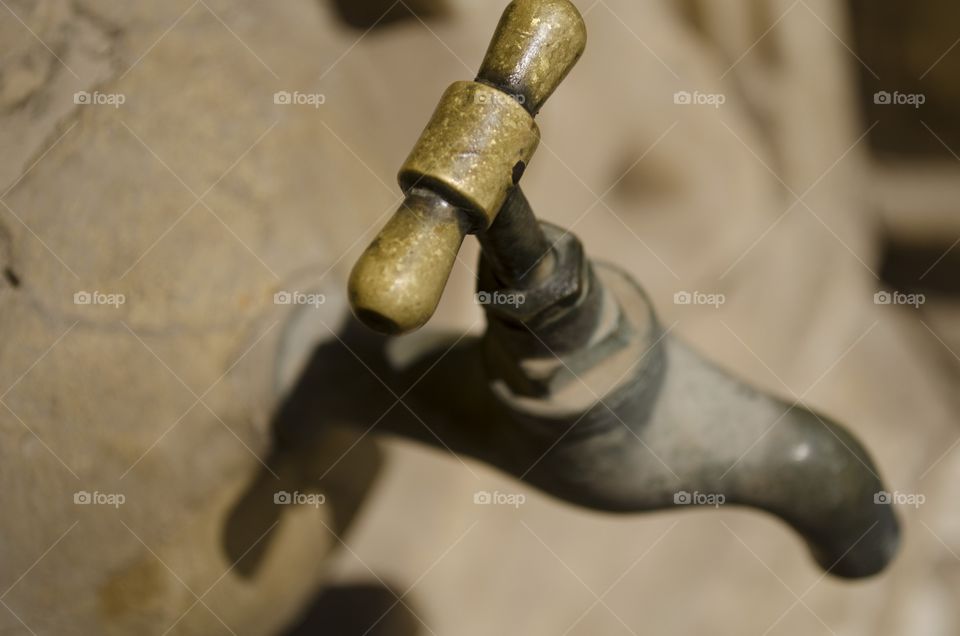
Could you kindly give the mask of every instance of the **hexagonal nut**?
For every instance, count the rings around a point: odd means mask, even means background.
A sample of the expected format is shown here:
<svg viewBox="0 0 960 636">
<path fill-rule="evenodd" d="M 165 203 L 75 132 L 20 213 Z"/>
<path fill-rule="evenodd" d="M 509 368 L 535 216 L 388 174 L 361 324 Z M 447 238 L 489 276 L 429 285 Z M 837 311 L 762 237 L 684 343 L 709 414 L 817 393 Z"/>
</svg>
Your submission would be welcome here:
<svg viewBox="0 0 960 636">
<path fill-rule="evenodd" d="M 521 323 L 533 328 L 548 324 L 555 315 L 579 302 L 588 289 L 589 271 L 589 262 L 577 237 L 564 229 L 547 223 L 541 223 L 547 239 L 552 245 L 556 260 L 554 270 L 551 275 L 534 287 L 522 289 L 503 288 L 497 281 L 486 259 L 481 259 L 476 298 L 490 319 L 495 318 L 508 322 Z"/>
</svg>

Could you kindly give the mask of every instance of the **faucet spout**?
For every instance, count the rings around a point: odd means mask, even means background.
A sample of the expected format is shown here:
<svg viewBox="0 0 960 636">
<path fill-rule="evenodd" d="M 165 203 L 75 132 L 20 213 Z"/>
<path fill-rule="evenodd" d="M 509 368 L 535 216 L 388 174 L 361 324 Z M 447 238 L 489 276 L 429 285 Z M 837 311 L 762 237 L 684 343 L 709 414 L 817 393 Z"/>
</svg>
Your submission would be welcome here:
<svg viewBox="0 0 960 636">
<path fill-rule="evenodd" d="M 559 497 L 599 510 L 627 512 L 733 505 L 753 507 L 776 515 L 803 537 L 821 569 L 843 578 L 867 577 L 881 571 L 895 555 L 899 540 L 899 526 L 889 503 L 880 495 L 884 490 L 877 468 L 861 444 L 841 426 L 807 409 L 791 405 L 750 388 L 703 359 L 679 341 L 668 336 L 659 341 L 661 383 L 646 413 L 632 404 L 599 406 L 599 418 L 607 420 L 607 426 L 583 436 L 575 435 L 576 427 L 550 450 L 524 479 Z"/>
<path fill-rule="evenodd" d="M 600 265 L 592 279 L 600 314 L 588 345 L 567 353 L 551 351 L 507 364 L 509 354 L 499 353 L 497 330 L 488 330 L 485 367 L 493 396 L 503 410 L 498 419 L 510 421 L 505 436 L 513 446 L 508 470 L 558 497 L 596 509 L 625 512 L 727 504 L 755 507 L 780 517 L 805 539 L 820 567 L 837 576 L 854 578 L 872 575 L 882 570 L 897 552 L 899 529 L 877 469 L 865 449 L 849 432 L 826 417 L 755 390 L 710 363 L 660 328 L 645 294 L 626 273 Z M 549 337 L 530 328 L 525 335 L 541 346 Z M 535 392 L 516 376 L 535 376 Z M 516 342 L 510 342 L 509 352 L 524 351 Z"/>
<path fill-rule="evenodd" d="M 371 370 L 412 405 L 409 413 L 393 412 L 377 428 L 481 459 L 557 498 L 595 510 L 624 513 L 731 505 L 751 507 L 771 513 L 790 525 L 806 542 L 821 569 L 843 578 L 862 578 L 879 572 L 892 560 L 899 543 L 899 528 L 876 467 L 863 446 L 845 429 L 825 417 L 753 389 L 706 360 L 661 329 L 643 292 L 628 275 L 614 268 L 587 266 L 592 288 L 581 301 L 601 308 L 588 343 L 565 352 L 547 351 L 548 335 L 529 327 L 511 331 L 488 309 L 491 325 L 483 339 L 464 338 L 449 346 L 434 344 L 402 371 L 393 367 L 384 356 L 366 361 L 363 376 Z M 369 405 L 375 389 L 356 382 L 359 399 Z M 553 318 L 547 329 L 564 329 L 562 319 Z"/>
<path fill-rule="evenodd" d="M 878 574 L 895 556 L 900 530 L 877 469 L 863 446 L 846 430 L 826 417 L 753 389 L 706 360 L 661 329 L 642 290 L 624 272 L 602 265 L 582 278 L 593 283 L 580 302 L 602 308 L 586 344 L 563 351 L 548 352 L 549 335 L 528 327 L 511 331 L 494 316 L 484 338 L 445 338 L 438 334 L 420 344 L 392 340 L 373 334 L 352 321 L 335 339 L 318 348 L 280 412 L 277 429 L 286 443 L 300 446 L 317 431 L 316 421 L 337 421 L 371 432 L 407 437 L 441 449 L 475 457 L 555 497 L 594 510 L 625 513 L 733 505 L 756 508 L 781 518 L 805 540 L 819 566 L 832 575 L 851 579 Z M 545 329 L 569 329 L 555 315 Z M 563 270 L 568 259 L 560 254 L 557 269 Z M 525 337 L 531 341 L 526 349 L 517 343 Z M 393 345 L 407 350 L 399 357 Z"/>
</svg>

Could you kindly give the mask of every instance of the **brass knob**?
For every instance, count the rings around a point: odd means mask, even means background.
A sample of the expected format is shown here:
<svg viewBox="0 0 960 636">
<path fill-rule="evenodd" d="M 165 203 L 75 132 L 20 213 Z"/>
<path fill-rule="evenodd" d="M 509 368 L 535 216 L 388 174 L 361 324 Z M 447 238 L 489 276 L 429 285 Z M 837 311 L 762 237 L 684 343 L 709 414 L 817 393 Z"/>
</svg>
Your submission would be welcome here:
<svg viewBox="0 0 960 636">
<path fill-rule="evenodd" d="M 424 131 L 398 173 L 398 179 L 407 199 L 355 264 L 349 280 L 349 297 L 355 315 L 372 329 L 390 334 L 400 334 L 420 328 L 433 315 L 465 235 L 488 229 L 521 176 L 539 142 L 539 131 L 533 117 L 583 53 L 587 33 L 581 16 L 570 0 L 514 0 L 504 11 L 485 56 L 476 82 L 456 82 L 446 90 Z"/>
</svg>

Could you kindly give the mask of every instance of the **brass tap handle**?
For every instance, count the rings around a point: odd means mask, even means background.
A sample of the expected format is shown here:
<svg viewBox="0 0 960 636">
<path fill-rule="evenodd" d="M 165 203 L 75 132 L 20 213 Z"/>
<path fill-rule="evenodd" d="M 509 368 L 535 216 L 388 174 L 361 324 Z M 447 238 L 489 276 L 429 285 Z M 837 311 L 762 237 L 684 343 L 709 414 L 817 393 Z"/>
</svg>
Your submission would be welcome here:
<svg viewBox="0 0 960 636">
<path fill-rule="evenodd" d="M 446 90 L 424 131 L 399 171 L 398 180 L 407 198 L 356 263 L 349 279 L 349 297 L 355 315 L 372 329 L 390 334 L 400 334 L 420 328 L 433 315 L 465 235 L 488 229 L 510 192 L 516 185 L 539 142 L 539 131 L 533 117 L 580 57 L 586 42 L 585 24 L 570 0 L 514 0 L 504 11 L 488 49 L 476 81 L 457 81 Z"/>
<path fill-rule="evenodd" d="M 582 18 L 575 6 L 567 0 L 540 0 L 522 1 L 518 0 L 511 3 L 504 11 L 485 55 L 477 80 L 492 85 L 517 98 L 534 116 L 580 58 L 586 45 L 586 29 Z"/>
</svg>

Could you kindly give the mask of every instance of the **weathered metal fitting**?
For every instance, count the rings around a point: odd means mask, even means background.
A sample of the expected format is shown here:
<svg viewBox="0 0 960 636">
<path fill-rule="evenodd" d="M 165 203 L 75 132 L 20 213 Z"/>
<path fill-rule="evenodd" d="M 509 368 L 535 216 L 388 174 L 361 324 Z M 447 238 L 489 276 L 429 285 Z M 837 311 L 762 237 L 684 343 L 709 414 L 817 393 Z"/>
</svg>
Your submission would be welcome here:
<svg viewBox="0 0 960 636">
<path fill-rule="evenodd" d="M 596 287 L 604 289 L 609 301 L 606 309 L 608 328 L 595 329 L 593 338 L 570 350 L 550 352 L 547 356 L 524 357 L 513 342 L 498 342 L 489 335 L 485 338 L 485 362 L 493 394 L 530 433 L 555 441 L 561 437 L 570 441 L 626 425 L 630 428 L 643 426 L 660 390 L 666 366 L 665 352 L 660 344 L 662 332 L 647 296 L 628 274 L 612 266 L 598 264 L 594 273 Z"/>
<path fill-rule="evenodd" d="M 482 233 L 483 250 L 492 250 L 503 283 L 531 287 L 549 277 L 554 257 L 517 185 L 538 144 L 540 131 L 532 118 L 581 55 L 585 42 L 585 27 L 579 13 L 569 0 L 513 0 L 504 12 L 475 82 L 456 82 L 447 89 L 422 134 L 398 173 L 398 180 L 409 199 L 359 261 L 350 280 L 350 301 L 357 316 L 374 329 L 395 335 L 423 326 L 432 314 L 464 233 Z M 504 218 L 513 217 L 488 232 L 505 203 L 512 201 Z M 557 304 L 556 295 L 542 298 L 564 314 L 566 295 Z M 552 312 L 544 306 L 535 319 Z"/>
<path fill-rule="evenodd" d="M 582 55 L 586 44 L 586 28 L 580 13 L 569 0 L 515 0 L 505 9 L 485 56 L 477 80 L 489 83 L 514 96 L 532 114 L 536 114 Z"/>
<path fill-rule="evenodd" d="M 555 265 L 549 276 L 534 286 L 516 290 L 502 287 L 489 264 L 482 255 L 477 287 L 478 300 L 490 318 L 539 330 L 550 324 L 576 304 L 586 295 L 590 286 L 590 264 L 578 239 L 572 234 L 557 226 L 541 222 L 546 238 L 553 246 Z"/>
<path fill-rule="evenodd" d="M 383 333 L 398 334 L 419 328 L 434 313 L 467 229 L 465 219 L 458 209 L 432 191 L 415 188 L 409 191 L 402 205 L 361 256 L 352 270 L 348 286 L 350 303 L 359 319 Z"/>
<path fill-rule="evenodd" d="M 539 130 L 533 118 L 521 104 L 501 90 L 477 82 L 457 81 L 447 89 L 422 134 L 399 171 L 398 182 L 405 191 L 413 187 L 432 189 L 469 214 L 475 230 L 486 229 L 493 221 L 512 187 L 516 184 L 538 145 Z"/>
</svg>

